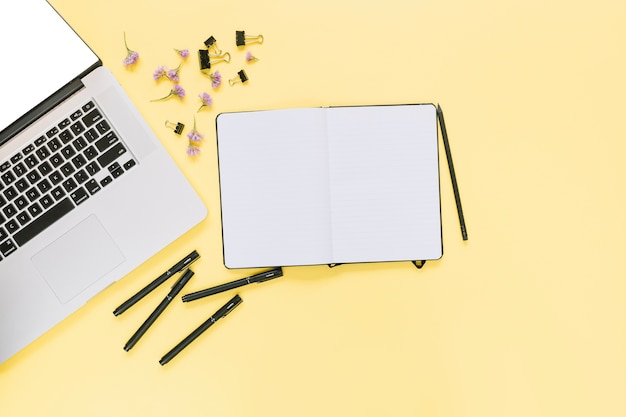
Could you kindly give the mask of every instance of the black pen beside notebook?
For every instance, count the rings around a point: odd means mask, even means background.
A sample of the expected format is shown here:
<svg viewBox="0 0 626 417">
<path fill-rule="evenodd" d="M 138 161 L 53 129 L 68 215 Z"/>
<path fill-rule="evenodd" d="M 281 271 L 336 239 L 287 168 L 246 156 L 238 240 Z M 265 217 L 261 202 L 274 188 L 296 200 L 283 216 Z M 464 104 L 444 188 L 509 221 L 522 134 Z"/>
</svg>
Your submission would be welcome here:
<svg viewBox="0 0 626 417">
<path fill-rule="evenodd" d="M 210 317 L 162 357 L 159 362 L 161 365 L 165 365 L 196 339 L 205 331 L 220 319 L 225 317 L 233 311 L 243 301 L 239 295 L 236 295 L 225 304 L 214 314 Z"/>
<path fill-rule="evenodd" d="M 182 298 L 182 302 L 188 302 L 226 291 L 240 287 L 252 283 L 260 283 L 283 276 L 282 268 L 280 267 L 251 276 L 216 286 L 203 290 L 184 295 Z"/>
</svg>

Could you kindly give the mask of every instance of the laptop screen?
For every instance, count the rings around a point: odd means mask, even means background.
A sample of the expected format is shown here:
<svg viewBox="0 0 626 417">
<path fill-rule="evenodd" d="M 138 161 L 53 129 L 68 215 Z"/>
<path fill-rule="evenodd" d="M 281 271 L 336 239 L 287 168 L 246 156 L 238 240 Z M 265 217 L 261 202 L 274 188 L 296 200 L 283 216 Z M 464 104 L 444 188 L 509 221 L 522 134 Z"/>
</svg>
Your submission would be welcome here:
<svg viewBox="0 0 626 417">
<path fill-rule="evenodd" d="M 97 57 L 50 5 L 46 0 L 21 0 L 17 1 L 3 1 L 0 6 L 0 13 L 3 17 L 0 27 L 0 49 L 2 56 L 2 65 L 0 65 L 0 77 L 3 81 L 0 111 L 0 132 L 28 111 L 32 109 L 98 61 Z"/>
</svg>

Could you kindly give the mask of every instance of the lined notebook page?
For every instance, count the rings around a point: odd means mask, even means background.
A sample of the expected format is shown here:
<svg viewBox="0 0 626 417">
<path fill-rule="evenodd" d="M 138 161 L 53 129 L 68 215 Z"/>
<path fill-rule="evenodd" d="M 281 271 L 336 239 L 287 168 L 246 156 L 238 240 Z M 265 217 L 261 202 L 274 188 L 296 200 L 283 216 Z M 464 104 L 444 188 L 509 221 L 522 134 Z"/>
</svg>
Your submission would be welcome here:
<svg viewBox="0 0 626 417">
<path fill-rule="evenodd" d="M 333 260 L 338 263 L 377 261 L 436 259 L 442 257 L 436 115 L 435 107 L 431 105 L 409 105 L 405 106 L 373 106 L 332 108 L 328 110 L 327 125 L 328 132 L 333 246 Z"/>
<path fill-rule="evenodd" d="M 328 162 L 324 109 L 290 109 L 288 110 L 222 114 L 218 116 L 218 148 L 224 253 L 226 266 L 230 268 L 316 264 L 325 264 L 331 256 Z"/>
</svg>

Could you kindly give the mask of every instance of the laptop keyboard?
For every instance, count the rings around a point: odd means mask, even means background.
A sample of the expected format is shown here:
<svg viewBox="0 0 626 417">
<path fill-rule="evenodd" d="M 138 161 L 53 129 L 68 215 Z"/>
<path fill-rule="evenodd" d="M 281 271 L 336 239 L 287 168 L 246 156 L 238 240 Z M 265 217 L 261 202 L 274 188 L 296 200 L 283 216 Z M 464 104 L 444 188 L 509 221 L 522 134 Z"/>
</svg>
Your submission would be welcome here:
<svg viewBox="0 0 626 417">
<path fill-rule="evenodd" d="M 6 160 L 0 163 L 0 262 L 12 254 L 46 228 L 97 193 L 134 166 L 136 162 L 103 114 L 93 102 L 89 101 L 63 119 Z"/>
</svg>

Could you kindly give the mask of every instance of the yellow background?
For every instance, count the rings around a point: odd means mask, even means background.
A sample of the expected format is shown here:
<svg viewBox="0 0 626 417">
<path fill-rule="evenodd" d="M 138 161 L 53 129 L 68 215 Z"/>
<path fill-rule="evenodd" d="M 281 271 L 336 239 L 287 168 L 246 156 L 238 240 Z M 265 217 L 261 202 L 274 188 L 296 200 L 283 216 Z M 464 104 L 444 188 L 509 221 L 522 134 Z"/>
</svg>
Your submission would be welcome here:
<svg viewBox="0 0 626 417">
<path fill-rule="evenodd" d="M 445 0 L 319 1 L 191 1 L 53 0 L 55 6 L 95 50 L 118 79 L 208 206 L 209 218 L 0 367 L 0 415 L 7 416 L 500 416 L 626 416 L 626 296 L 625 146 L 626 2 L 603 0 L 588 2 L 530 0 L 517 2 Z M 285 268 L 284 278 L 239 289 L 244 302 L 163 368 L 157 362 L 163 354 L 235 294 L 235 290 L 188 304 L 173 303 L 130 353 L 121 347 L 167 292 L 162 287 L 119 318 L 110 313 L 121 302 L 194 248 L 202 255 L 185 293 L 246 276 L 249 271 L 226 270 L 222 265 L 219 199 L 214 120 L 218 112 L 303 106 L 440 102 L 444 111 L 470 238 L 463 243 L 443 148 L 440 157 L 444 257 L 418 270 L 409 263 Z M 215 65 L 227 81 L 243 68 L 251 81 L 230 88 L 227 82 L 214 92 L 198 70 L 196 52 L 210 34 L 232 55 L 232 62 Z M 197 127 L 205 136 L 201 154 L 193 160 L 185 155 L 185 140 L 164 127 L 165 120 L 180 121 L 191 127 L 203 90 L 214 96 L 214 107 L 197 114 Z M 154 83 L 151 72 L 159 65 L 178 66 L 175 49 L 189 48 L 193 54 L 181 69 L 181 84 L 189 95 L 183 101 L 149 102 L 169 92 L 168 82 Z M 235 29 L 265 36 L 265 43 L 237 50 L 234 40 Z M 124 30 L 130 46 L 142 55 L 132 70 L 122 66 Z M 253 64 L 244 63 L 246 50 L 261 59 Z M 20 62 L 3 62 L 19 71 Z"/>
</svg>

